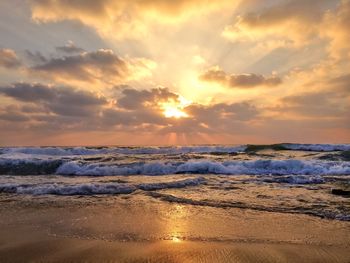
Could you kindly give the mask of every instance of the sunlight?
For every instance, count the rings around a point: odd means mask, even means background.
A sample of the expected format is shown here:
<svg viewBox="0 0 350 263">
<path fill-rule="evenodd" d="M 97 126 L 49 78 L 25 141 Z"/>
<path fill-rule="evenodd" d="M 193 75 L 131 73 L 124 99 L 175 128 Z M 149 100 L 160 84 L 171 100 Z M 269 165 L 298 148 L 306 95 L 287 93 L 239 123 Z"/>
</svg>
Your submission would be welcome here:
<svg viewBox="0 0 350 263">
<path fill-rule="evenodd" d="M 182 110 L 185 108 L 185 107 L 191 104 L 191 102 L 180 96 L 179 98 L 179 102 L 173 102 L 175 101 L 163 103 L 161 106 L 162 107 L 164 116 L 168 118 L 176 118 L 176 119 L 188 117 L 188 114 Z"/>
<path fill-rule="evenodd" d="M 182 240 L 178 237 L 176 236 L 172 236 L 174 237 L 171 237 L 171 241 L 175 243 L 180 243 Z"/>
<path fill-rule="evenodd" d="M 175 204 L 169 212 L 168 217 L 169 220 L 167 224 L 167 228 L 168 236 L 167 240 L 171 241 L 173 244 L 177 244 L 181 243 L 186 240 L 185 234 L 187 231 L 187 224 L 188 212 L 187 208 L 182 205 Z"/>
<path fill-rule="evenodd" d="M 165 105 L 164 108 L 164 112 L 163 112 L 165 117 L 170 118 L 179 118 L 188 117 L 188 115 L 180 109 L 178 107 L 171 105 Z"/>
</svg>

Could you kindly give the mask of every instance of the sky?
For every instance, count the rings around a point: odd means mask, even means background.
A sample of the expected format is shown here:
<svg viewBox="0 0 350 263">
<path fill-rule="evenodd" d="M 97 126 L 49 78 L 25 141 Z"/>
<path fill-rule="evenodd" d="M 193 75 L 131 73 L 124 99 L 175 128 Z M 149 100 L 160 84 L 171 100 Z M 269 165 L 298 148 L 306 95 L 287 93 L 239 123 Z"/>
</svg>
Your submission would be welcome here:
<svg viewBox="0 0 350 263">
<path fill-rule="evenodd" d="M 227 144 L 295 142 L 305 143 L 345 143 L 350 141 L 350 0 L 340 0 L 165 0 L 12 0 L 0 2 L 0 145 L 150 145 Z"/>
</svg>

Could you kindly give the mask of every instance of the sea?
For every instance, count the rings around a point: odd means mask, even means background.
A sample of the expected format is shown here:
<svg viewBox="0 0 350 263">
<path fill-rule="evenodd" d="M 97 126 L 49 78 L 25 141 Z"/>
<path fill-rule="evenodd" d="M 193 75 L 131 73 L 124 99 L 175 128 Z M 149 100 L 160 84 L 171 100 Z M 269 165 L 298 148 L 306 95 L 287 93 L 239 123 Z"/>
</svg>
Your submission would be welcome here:
<svg viewBox="0 0 350 263">
<path fill-rule="evenodd" d="M 105 146 L 94 147 L 0 147 L 0 196 L 33 197 L 41 196 L 53 199 L 65 196 L 86 197 L 93 198 L 138 195 L 147 196 L 162 202 L 167 202 L 193 206 L 212 207 L 220 209 L 235 208 L 267 212 L 301 214 L 332 220 L 350 221 L 350 144 L 304 144 L 285 143 L 268 145 L 210 145 L 188 146 L 146 147 Z"/>
</svg>

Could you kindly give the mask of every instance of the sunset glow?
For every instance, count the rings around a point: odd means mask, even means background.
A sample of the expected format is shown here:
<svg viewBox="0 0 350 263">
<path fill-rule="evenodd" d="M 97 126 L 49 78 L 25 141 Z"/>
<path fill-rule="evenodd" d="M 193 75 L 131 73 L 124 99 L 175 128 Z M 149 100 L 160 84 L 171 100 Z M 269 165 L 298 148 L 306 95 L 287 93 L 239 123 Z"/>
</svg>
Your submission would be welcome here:
<svg viewBox="0 0 350 263">
<path fill-rule="evenodd" d="M 262 262 L 350 262 L 350 204 L 346 199 L 350 192 L 350 0 L 0 0 L 0 209 L 0 262 Z"/>
<path fill-rule="evenodd" d="M 146 145 L 152 137 L 157 144 L 169 144 L 168 137 L 177 134 L 175 144 L 187 143 L 244 143 L 249 137 L 250 143 L 268 143 L 285 141 L 320 142 L 345 142 L 350 140 L 350 97 L 348 88 L 350 84 L 350 34 L 349 30 L 350 2 L 346 0 L 278 0 L 256 1 L 227 0 L 215 1 L 198 0 L 180 1 L 120 1 L 108 0 L 94 1 L 32 0 L 28 1 L 14 0 L 0 2 L 0 126 L 1 144 L 19 145 L 76 144 L 127 143 L 126 137 Z M 78 141 L 72 143 L 72 133 Z M 13 132 L 24 129 L 25 133 Z"/>
</svg>

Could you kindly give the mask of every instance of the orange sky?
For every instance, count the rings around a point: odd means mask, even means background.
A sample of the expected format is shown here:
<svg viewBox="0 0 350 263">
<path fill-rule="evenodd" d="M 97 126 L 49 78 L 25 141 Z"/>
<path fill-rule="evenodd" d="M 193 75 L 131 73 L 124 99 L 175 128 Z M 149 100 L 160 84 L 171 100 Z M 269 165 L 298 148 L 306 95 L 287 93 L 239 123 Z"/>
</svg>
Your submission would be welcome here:
<svg viewBox="0 0 350 263">
<path fill-rule="evenodd" d="M 225 144 L 292 142 L 327 143 L 350 142 L 350 0 L 284 0 L 250 1 L 230 0 L 215 1 L 193 0 L 83 0 L 14 0 L 0 2 L 0 145 L 102 145 Z"/>
</svg>

